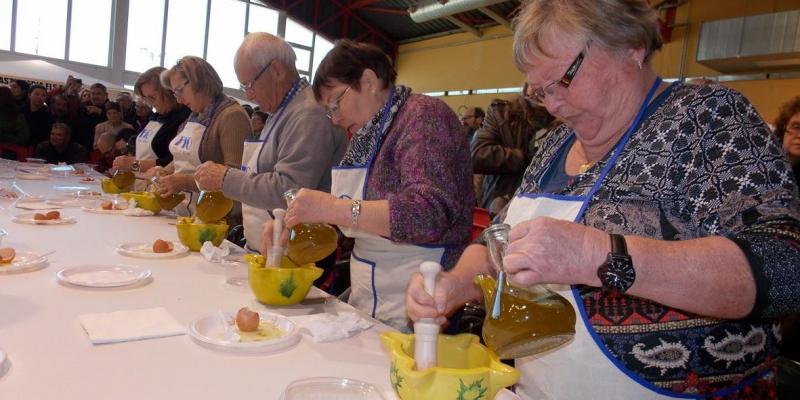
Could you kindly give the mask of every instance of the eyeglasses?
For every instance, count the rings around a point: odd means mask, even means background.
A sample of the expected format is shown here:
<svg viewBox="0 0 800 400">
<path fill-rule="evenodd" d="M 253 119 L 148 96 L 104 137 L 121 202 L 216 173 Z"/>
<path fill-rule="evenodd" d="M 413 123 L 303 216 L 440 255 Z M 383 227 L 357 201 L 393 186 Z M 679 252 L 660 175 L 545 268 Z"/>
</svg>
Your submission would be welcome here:
<svg viewBox="0 0 800 400">
<path fill-rule="evenodd" d="M 564 88 L 568 88 L 579 70 L 582 63 L 585 57 L 585 53 L 589 46 L 588 42 L 586 47 L 580 52 L 569 66 L 563 76 L 558 80 L 550 83 L 540 88 L 534 88 L 532 92 L 533 98 L 540 103 L 544 103 L 546 97 L 553 94 L 557 84 Z"/>
<path fill-rule="evenodd" d="M 349 85 L 341 94 L 337 96 L 332 105 L 329 106 L 326 112 L 326 117 L 332 120 L 335 114 L 339 111 L 340 107 L 340 103 L 344 96 L 347 94 L 351 87 Z"/>
<path fill-rule="evenodd" d="M 182 96 L 182 92 L 183 92 L 187 85 L 189 85 L 189 81 L 188 80 L 184 80 L 183 84 L 179 87 L 177 87 L 172 90 L 176 97 L 178 97 Z"/>
<path fill-rule="evenodd" d="M 274 59 L 262 68 L 254 78 L 247 82 L 240 85 L 241 90 L 246 91 L 248 91 L 252 89 L 255 83 L 261 76 L 272 64 L 274 60 Z"/>
</svg>

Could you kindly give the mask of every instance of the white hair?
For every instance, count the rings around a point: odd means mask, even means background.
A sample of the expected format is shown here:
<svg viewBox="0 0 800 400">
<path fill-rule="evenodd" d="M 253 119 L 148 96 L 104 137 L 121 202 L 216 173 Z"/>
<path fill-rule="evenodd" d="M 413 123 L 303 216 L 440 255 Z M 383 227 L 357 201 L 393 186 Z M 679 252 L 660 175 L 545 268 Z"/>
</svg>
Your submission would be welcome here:
<svg viewBox="0 0 800 400">
<path fill-rule="evenodd" d="M 285 41 L 279 37 L 265 32 L 252 32 L 246 36 L 236 53 L 234 60 L 234 66 L 238 65 L 244 59 L 256 66 L 263 67 L 273 60 L 282 61 L 290 71 L 297 72 L 295 64 L 296 56 L 292 47 Z"/>
</svg>

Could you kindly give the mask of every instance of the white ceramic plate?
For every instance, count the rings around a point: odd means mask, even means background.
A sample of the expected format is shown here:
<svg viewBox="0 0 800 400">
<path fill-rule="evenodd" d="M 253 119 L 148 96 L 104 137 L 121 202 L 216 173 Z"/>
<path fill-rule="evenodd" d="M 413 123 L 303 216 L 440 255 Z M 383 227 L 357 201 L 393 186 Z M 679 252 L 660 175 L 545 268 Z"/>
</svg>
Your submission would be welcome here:
<svg viewBox="0 0 800 400">
<path fill-rule="evenodd" d="M 55 225 L 72 224 L 76 222 L 75 217 L 70 216 L 66 216 L 62 214 L 60 219 L 54 220 L 34 220 L 34 213 L 26 213 L 14 216 L 12 220 L 14 222 L 23 224 L 44 225 Z M 46 210 L 42 210 L 42 214 L 46 214 Z"/>
<path fill-rule="evenodd" d="M 72 192 L 76 192 L 87 191 L 90 189 L 88 186 L 78 185 L 74 185 L 63 184 L 59 185 L 53 185 L 53 190 Z"/>
<path fill-rule="evenodd" d="M 93 207 L 83 206 L 81 209 L 86 212 L 100 214 L 121 214 L 126 210 L 115 210 L 117 209 L 108 210 L 97 207 Z"/>
<path fill-rule="evenodd" d="M 125 265 L 84 265 L 63 269 L 57 272 L 56 276 L 60 281 L 74 285 L 87 287 L 104 288 L 126 286 L 137 284 L 147 279 L 151 276 L 151 270 Z"/>
<path fill-rule="evenodd" d="M 232 341 L 225 339 L 223 327 L 217 312 L 192 322 L 189 332 L 190 336 L 200 345 L 214 350 L 236 353 L 253 354 L 278 352 L 293 346 L 300 340 L 300 332 L 298 326 L 287 318 L 277 314 L 259 311 L 261 320 L 271 322 L 284 332 L 283 336 L 277 339 L 247 342 Z M 225 313 L 226 320 L 234 320 L 235 313 Z"/>
<path fill-rule="evenodd" d="M 32 271 L 40 269 L 46 266 L 48 261 L 48 257 L 41 257 L 36 254 L 29 252 L 17 252 L 13 261 L 9 264 L 0 264 L 0 274 L 7 274 Z"/>
<path fill-rule="evenodd" d="M 46 180 L 50 178 L 47 175 L 34 173 L 23 173 L 19 172 L 15 175 L 16 179 L 25 180 Z"/>
<path fill-rule="evenodd" d="M 329 377 L 315 377 L 296 380 L 288 385 L 281 396 L 281 400 L 383 400 L 384 398 L 376 387 L 371 384 L 361 381 L 347 378 Z"/>
<path fill-rule="evenodd" d="M 65 197 L 58 197 L 49 199 L 45 202 L 48 204 L 60 207 L 79 207 L 93 200 L 82 199 L 73 197 L 63 196 Z"/>
<path fill-rule="evenodd" d="M 169 242 L 173 244 L 173 249 L 171 252 L 163 253 L 156 253 L 152 251 L 153 242 L 133 242 L 120 245 L 116 250 L 119 253 L 123 255 L 132 257 L 153 259 L 162 258 L 168 258 L 186 254 L 189 250 L 187 247 L 177 242 Z"/>
</svg>

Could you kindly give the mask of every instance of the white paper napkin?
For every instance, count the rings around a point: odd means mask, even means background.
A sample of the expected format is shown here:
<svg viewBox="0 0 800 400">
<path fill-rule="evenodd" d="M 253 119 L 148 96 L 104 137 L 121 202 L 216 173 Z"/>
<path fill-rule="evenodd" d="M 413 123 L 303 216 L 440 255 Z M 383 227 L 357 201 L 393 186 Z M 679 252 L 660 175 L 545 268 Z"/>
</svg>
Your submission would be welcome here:
<svg viewBox="0 0 800 400">
<path fill-rule="evenodd" d="M 308 334 L 314 342 L 328 342 L 335 341 L 347 338 L 363 330 L 370 328 L 374 324 L 370 321 L 363 318 L 356 312 L 343 312 L 336 315 L 326 314 L 317 314 L 288 317 L 294 322 L 303 329 L 304 333 Z"/>
<path fill-rule="evenodd" d="M 162 307 L 157 308 L 119 311 L 106 313 L 86 314 L 79 316 L 80 322 L 93 344 L 102 344 L 141 340 L 162 337 L 181 335 L 186 333 L 184 327 L 170 314 Z"/>
<path fill-rule="evenodd" d="M 211 241 L 205 241 L 200 250 L 201 255 L 208 261 L 216 263 L 222 262 L 223 258 L 230 254 L 231 249 L 227 241 L 223 241 L 219 247 L 214 246 Z"/>
</svg>

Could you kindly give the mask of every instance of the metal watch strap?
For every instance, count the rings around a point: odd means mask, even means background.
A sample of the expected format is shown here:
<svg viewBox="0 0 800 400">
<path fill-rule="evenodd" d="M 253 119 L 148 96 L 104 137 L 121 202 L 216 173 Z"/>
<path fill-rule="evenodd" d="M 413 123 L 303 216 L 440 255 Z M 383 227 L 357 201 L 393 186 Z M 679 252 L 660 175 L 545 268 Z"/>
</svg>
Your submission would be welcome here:
<svg viewBox="0 0 800 400">
<path fill-rule="evenodd" d="M 358 224 L 361 211 L 361 200 L 353 200 L 352 204 L 351 205 L 351 228 L 355 228 Z"/>
</svg>

